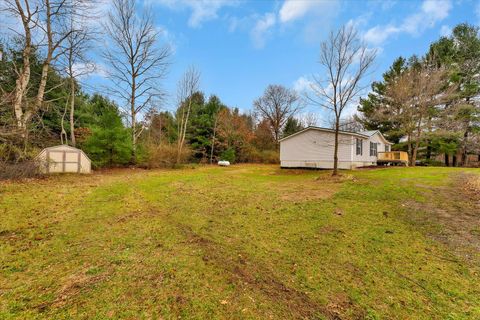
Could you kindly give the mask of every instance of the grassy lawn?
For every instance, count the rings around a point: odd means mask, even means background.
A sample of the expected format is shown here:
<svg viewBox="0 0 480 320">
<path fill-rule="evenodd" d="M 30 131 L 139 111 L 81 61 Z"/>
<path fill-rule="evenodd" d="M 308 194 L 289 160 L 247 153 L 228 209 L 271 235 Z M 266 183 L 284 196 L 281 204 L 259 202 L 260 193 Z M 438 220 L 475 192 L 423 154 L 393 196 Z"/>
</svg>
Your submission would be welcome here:
<svg viewBox="0 0 480 320">
<path fill-rule="evenodd" d="M 146 171 L 124 170 L 88 176 L 58 176 L 36 181 L 0 184 L 0 319 L 22 318 L 61 319 L 68 318 L 101 319 L 118 318 L 271 319 L 299 318 L 325 319 L 480 319 L 480 199 L 474 182 L 479 180 L 480 171 L 449 168 L 399 168 L 348 172 L 340 179 L 330 179 L 328 172 L 281 170 L 274 166 L 239 165 L 227 168 L 201 167 L 195 169 Z"/>
</svg>

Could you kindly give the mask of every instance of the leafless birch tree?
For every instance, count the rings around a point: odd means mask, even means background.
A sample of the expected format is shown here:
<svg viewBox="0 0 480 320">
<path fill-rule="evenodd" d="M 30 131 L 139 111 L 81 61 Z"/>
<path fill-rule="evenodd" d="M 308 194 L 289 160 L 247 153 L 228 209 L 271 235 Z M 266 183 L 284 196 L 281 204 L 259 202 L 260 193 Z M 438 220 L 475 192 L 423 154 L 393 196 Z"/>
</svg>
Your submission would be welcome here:
<svg viewBox="0 0 480 320">
<path fill-rule="evenodd" d="M 5 0 L 3 8 L 14 17 L 22 21 L 22 34 L 19 35 L 23 41 L 22 64 L 17 71 L 18 78 L 17 78 L 13 96 L 13 106 L 17 127 L 20 129 L 25 140 L 27 139 L 27 126 L 32 117 L 42 106 L 47 88 L 48 73 L 52 64 L 63 52 L 63 43 L 71 33 L 75 31 L 66 24 L 67 17 L 73 14 L 75 8 L 75 14 L 81 15 L 85 14 L 84 10 L 90 1 L 86 0 Z M 33 46 L 37 46 L 44 55 L 42 66 L 40 81 L 35 97 L 32 102 L 26 99 L 30 81 L 31 71 L 30 58 Z M 33 42 L 34 30 L 38 39 L 37 43 Z"/>
<path fill-rule="evenodd" d="M 22 135 L 26 138 L 26 127 L 30 114 L 28 104 L 25 100 L 28 87 L 30 81 L 31 71 L 30 59 L 32 52 L 33 43 L 32 42 L 33 32 L 38 24 L 40 4 L 42 4 L 38 1 L 20 0 L 5 0 L 2 9 L 6 12 L 10 14 L 13 18 L 17 18 L 21 21 L 23 34 L 19 34 L 23 41 L 22 58 L 22 65 L 16 68 L 17 77 L 14 91 L 12 97 L 12 101 L 17 127 L 22 133 Z"/>
<path fill-rule="evenodd" d="M 68 105 L 69 113 L 70 141 L 72 146 L 76 146 L 75 127 L 75 118 L 74 120 L 76 90 L 80 78 L 86 75 L 94 70 L 95 66 L 88 58 L 86 54 L 86 51 L 91 48 L 93 31 L 87 28 L 88 24 L 87 25 L 83 19 L 77 19 L 76 15 L 72 14 L 70 17 L 70 28 L 72 31 L 68 35 L 65 41 L 63 60 L 64 67 L 68 80 L 69 94 L 62 120 L 62 135 L 65 135 L 65 140 L 67 140 L 65 130 L 63 124 Z"/>
<path fill-rule="evenodd" d="M 158 81 L 165 76 L 170 52 L 169 46 L 159 46 L 159 32 L 153 22 L 153 18 L 150 11 L 137 15 L 136 0 L 113 0 L 113 7 L 104 26 L 109 39 L 104 53 L 104 57 L 109 65 L 109 76 L 113 83 L 111 88 L 112 93 L 125 102 L 125 108 L 128 113 L 132 130 L 131 135 L 133 148 L 132 161 L 136 162 L 136 152 L 137 140 L 141 133 L 143 127 L 138 127 L 138 117 L 147 107 L 163 97 Z"/>
<path fill-rule="evenodd" d="M 177 116 L 180 118 L 177 120 L 178 124 L 178 138 L 177 142 L 178 146 L 177 163 L 179 162 L 182 154 L 183 147 L 184 147 L 187 129 L 190 115 L 193 101 L 193 94 L 199 90 L 200 80 L 200 72 L 192 66 L 187 69 L 187 70 L 179 81 L 177 88 L 177 101 L 178 105 Z"/>
<path fill-rule="evenodd" d="M 301 108 L 300 98 L 295 91 L 280 85 L 269 85 L 264 92 L 263 96 L 255 100 L 253 104 L 256 112 L 258 113 L 260 117 L 267 120 L 272 131 L 274 139 L 277 145 L 281 136 L 281 132 L 288 118 L 294 116 Z"/>
<path fill-rule="evenodd" d="M 331 32 L 327 40 L 321 43 L 319 62 L 323 70 L 322 76 L 314 76 L 313 81 L 311 86 L 312 94 L 307 94 L 307 101 L 313 104 L 326 109 L 334 113 L 335 142 L 334 149 L 334 162 L 333 175 L 338 175 L 338 159 L 339 139 L 340 121 L 343 112 L 364 90 L 369 85 L 362 82 L 367 75 L 372 66 L 376 56 L 376 51 L 368 49 L 361 41 L 356 30 L 351 26 L 342 26 L 337 32 Z"/>
</svg>

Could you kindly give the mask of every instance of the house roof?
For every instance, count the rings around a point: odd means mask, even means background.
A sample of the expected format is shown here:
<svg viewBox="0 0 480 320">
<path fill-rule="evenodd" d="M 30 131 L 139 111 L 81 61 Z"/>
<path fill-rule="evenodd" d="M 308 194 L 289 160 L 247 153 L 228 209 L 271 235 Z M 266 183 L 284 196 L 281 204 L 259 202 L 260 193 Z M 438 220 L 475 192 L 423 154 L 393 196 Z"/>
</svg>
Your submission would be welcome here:
<svg viewBox="0 0 480 320">
<path fill-rule="evenodd" d="M 370 130 L 368 131 L 364 131 L 360 132 L 360 133 L 365 135 L 369 137 L 370 137 L 378 133 L 383 140 L 384 140 L 385 144 L 393 145 L 394 143 L 389 142 L 383 135 L 379 130 Z"/>
<path fill-rule="evenodd" d="M 377 130 L 371 130 L 367 131 L 362 131 L 359 133 L 369 136 L 373 136 L 376 132 L 380 132 Z"/>
<path fill-rule="evenodd" d="M 290 135 L 279 140 L 280 142 L 300 134 L 309 130 L 314 130 L 318 131 L 334 133 L 335 131 L 334 129 L 319 127 L 314 126 L 310 126 L 306 128 Z M 363 138 L 367 138 L 370 137 L 361 133 L 339 130 L 339 133 L 344 134 L 356 136 Z"/>
<path fill-rule="evenodd" d="M 392 143 L 385 139 L 385 138 L 382 133 L 378 130 L 365 131 L 361 132 L 356 132 L 339 130 L 339 133 L 358 137 L 367 139 L 372 136 L 378 132 L 383 140 L 384 140 L 386 144 L 388 144 L 392 145 L 394 143 Z M 318 131 L 334 133 L 335 131 L 334 129 L 319 127 L 313 126 L 309 126 L 309 127 L 283 138 L 278 141 L 281 142 L 295 136 L 303 133 L 309 130 L 314 130 Z"/>
</svg>

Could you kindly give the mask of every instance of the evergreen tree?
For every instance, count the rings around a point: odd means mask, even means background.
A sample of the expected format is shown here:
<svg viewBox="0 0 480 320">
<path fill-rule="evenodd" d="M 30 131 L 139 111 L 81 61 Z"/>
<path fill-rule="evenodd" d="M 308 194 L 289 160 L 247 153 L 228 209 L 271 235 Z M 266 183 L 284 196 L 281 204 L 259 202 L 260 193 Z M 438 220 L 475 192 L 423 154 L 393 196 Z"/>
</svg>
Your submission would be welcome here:
<svg viewBox="0 0 480 320">
<path fill-rule="evenodd" d="M 98 109 L 93 113 L 97 114 L 91 129 L 92 133 L 83 145 L 84 150 L 89 156 L 95 166 L 100 167 L 105 166 L 124 165 L 130 162 L 131 156 L 132 148 L 129 130 L 124 125 L 117 106 L 100 96 L 96 96 L 95 99 Z"/>
<path fill-rule="evenodd" d="M 285 137 L 295 133 L 303 129 L 303 126 L 300 121 L 295 118 L 291 116 L 287 118 L 287 120 L 283 129 L 282 133 L 282 137 Z"/>
</svg>

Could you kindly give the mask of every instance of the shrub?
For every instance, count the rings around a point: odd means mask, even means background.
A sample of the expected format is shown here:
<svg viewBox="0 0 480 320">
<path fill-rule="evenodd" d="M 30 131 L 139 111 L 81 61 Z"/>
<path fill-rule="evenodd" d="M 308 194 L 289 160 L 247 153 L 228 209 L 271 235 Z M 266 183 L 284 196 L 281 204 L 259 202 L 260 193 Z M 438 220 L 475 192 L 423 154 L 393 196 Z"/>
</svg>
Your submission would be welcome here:
<svg viewBox="0 0 480 320">
<path fill-rule="evenodd" d="M 230 149 L 227 149 L 223 152 L 222 153 L 220 157 L 220 160 L 227 161 L 231 162 L 229 163 L 234 163 L 235 161 L 235 150 L 232 148 L 228 148 Z"/>
<path fill-rule="evenodd" d="M 274 164 L 278 164 L 279 162 L 279 152 L 276 150 L 259 150 L 256 148 L 250 148 L 247 153 L 245 157 L 245 161 L 248 162 L 255 163 Z"/>
<path fill-rule="evenodd" d="M 279 162 L 279 152 L 275 150 L 262 150 L 264 151 L 259 151 L 257 161 L 258 163 L 273 164 L 278 164 Z"/>
<path fill-rule="evenodd" d="M 0 162 L 0 180 L 16 180 L 28 178 L 33 178 L 40 177 L 42 174 L 40 168 L 39 163 L 31 160 L 32 161 L 25 161 L 16 163 Z"/>
<path fill-rule="evenodd" d="M 444 166 L 446 165 L 442 162 L 437 160 L 430 159 L 420 160 L 420 165 L 427 166 L 433 166 L 437 167 L 440 166 Z"/>
<path fill-rule="evenodd" d="M 147 168 L 171 168 L 177 166 L 177 159 L 178 149 L 177 144 L 166 143 L 158 145 L 152 143 L 144 145 L 144 150 L 145 154 L 140 165 Z M 179 163 L 181 164 L 187 162 L 191 155 L 191 151 L 188 146 L 185 145 L 179 158 Z"/>
</svg>

